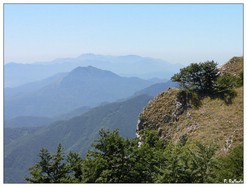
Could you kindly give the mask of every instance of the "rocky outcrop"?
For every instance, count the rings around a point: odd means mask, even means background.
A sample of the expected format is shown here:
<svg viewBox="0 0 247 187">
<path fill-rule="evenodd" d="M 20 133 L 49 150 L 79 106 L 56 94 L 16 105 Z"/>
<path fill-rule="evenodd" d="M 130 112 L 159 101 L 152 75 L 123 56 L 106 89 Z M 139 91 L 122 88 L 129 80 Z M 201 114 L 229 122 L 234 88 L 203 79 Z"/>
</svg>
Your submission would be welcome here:
<svg viewBox="0 0 247 187">
<path fill-rule="evenodd" d="M 152 129 L 157 130 L 158 135 L 167 142 L 186 144 L 201 142 L 207 144 L 216 144 L 219 149 L 219 154 L 227 154 L 235 147 L 243 143 L 243 87 L 235 88 L 236 96 L 231 104 L 227 105 L 223 99 L 206 96 L 203 96 L 200 101 L 200 106 L 198 107 L 191 106 L 177 99 L 178 89 L 173 88 L 163 92 L 150 101 L 139 116 L 139 119 L 137 125 L 136 132 L 141 144 L 142 130 L 145 129 Z M 235 57 L 220 68 L 221 73 L 228 73 L 239 76 L 243 71 L 243 57 Z"/>
<path fill-rule="evenodd" d="M 235 75 L 239 75 L 242 71 L 243 73 L 243 57 L 234 57 L 231 59 L 220 68 L 220 73 L 225 74 L 225 73 L 229 73 Z"/>
<path fill-rule="evenodd" d="M 140 113 L 139 119 L 137 123 L 136 132 L 137 138 L 141 139 L 140 131 L 144 129 L 156 129 L 160 137 L 165 138 L 169 136 L 164 128 L 164 126 L 174 126 L 179 120 L 179 116 L 183 114 L 187 109 L 188 107 L 183 105 L 182 103 L 178 101 L 176 96 L 178 91 L 178 89 L 171 89 L 171 88 L 157 96 L 151 101 L 149 103 L 141 114 Z"/>
</svg>

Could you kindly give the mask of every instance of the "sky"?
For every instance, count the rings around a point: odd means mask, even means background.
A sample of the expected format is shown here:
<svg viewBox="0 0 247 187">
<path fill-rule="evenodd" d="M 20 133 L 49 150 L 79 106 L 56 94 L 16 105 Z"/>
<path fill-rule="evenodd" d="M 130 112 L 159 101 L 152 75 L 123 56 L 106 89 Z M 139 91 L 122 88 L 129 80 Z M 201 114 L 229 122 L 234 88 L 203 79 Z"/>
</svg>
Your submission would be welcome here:
<svg viewBox="0 0 247 187">
<path fill-rule="evenodd" d="M 57 58 L 76 57 L 84 53 L 92 53 L 104 55 L 129 55 L 131 54 L 162 59 L 171 63 L 178 63 L 186 65 L 190 63 L 203 62 L 207 60 L 214 60 L 220 64 L 224 63 L 234 56 L 243 56 L 243 4 L 4 4 L 4 63 L 14 62 L 19 63 L 31 63 L 43 61 L 50 61 Z"/>
</svg>

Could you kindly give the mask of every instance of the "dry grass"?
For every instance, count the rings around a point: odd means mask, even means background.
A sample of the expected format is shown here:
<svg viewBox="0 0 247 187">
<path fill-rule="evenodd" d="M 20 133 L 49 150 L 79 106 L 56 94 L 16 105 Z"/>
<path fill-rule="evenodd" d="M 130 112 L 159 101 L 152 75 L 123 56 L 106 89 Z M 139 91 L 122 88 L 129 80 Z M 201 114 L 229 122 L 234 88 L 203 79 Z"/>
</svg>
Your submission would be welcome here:
<svg viewBox="0 0 247 187">
<path fill-rule="evenodd" d="M 243 143 L 243 87 L 241 87 L 236 89 L 237 95 L 233 100 L 232 104 L 228 105 L 221 99 L 212 99 L 208 97 L 202 100 L 202 105 L 199 109 L 191 108 L 187 110 L 175 120 L 174 119 L 169 122 L 164 122 L 164 115 L 171 115 L 176 109 L 176 96 L 178 92 L 178 89 L 170 89 L 167 91 L 162 93 L 152 100 L 140 115 L 140 119 L 145 122 L 147 127 L 155 129 L 162 129 L 162 133 L 161 136 L 166 140 L 176 143 L 185 134 L 188 138 L 187 143 L 202 142 L 206 144 L 213 144 L 217 145 L 219 149 L 218 154 L 225 154 L 238 145 Z M 222 67 L 225 73 L 232 73 L 239 74 L 243 69 L 243 57 L 234 57 Z"/>
<path fill-rule="evenodd" d="M 147 121 L 148 123 L 160 125 L 163 124 L 163 118 L 164 114 L 171 114 L 174 109 L 175 111 L 176 101 L 176 94 L 178 93 L 178 89 L 168 89 L 167 91 L 163 92 L 152 100 L 147 106 L 144 110 L 140 115 L 140 119 L 143 120 Z"/>
<path fill-rule="evenodd" d="M 225 153 L 229 150 L 238 145 L 243 143 L 243 87 L 236 89 L 237 93 L 237 97 L 236 97 L 231 105 L 226 105 L 223 100 L 217 99 L 213 100 L 209 98 L 204 99 L 202 107 L 196 110 L 191 110 L 191 114 L 192 120 L 196 121 L 199 126 L 189 137 L 189 142 L 196 141 L 201 141 L 208 144 L 218 144 L 221 153 Z"/>
<path fill-rule="evenodd" d="M 176 94 L 178 90 L 175 89 L 171 89 L 163 93 L 157 97 L 148 105 L 140 116 L 141 119 L 146 121 L 149 127 L 152 127 L 157 130 L 159 126 L 163 131 L 163 138 L 170 141 L 174 142 L 178 142 L 180 137 L 186 134 L 188 138 L 188 143 L 193 143 L 198 141 L 202 142 L 206 144 L 216 144 L 219 148 L 219 154 L 225 154 L 230 150 L 238 145 L 243 143 L 243 87 L 236 89 L 237 93 L 237 97 L 235 97 L 231 105 L 227 105 L 223 100 L 217 99 L 206 98 L 202 101 L 202 105 L 199 109 L 191 108 L 186 111 L 181 115 L 179 117 L 178 121 L 172 121 L 166 124 L 163 120 L 164 115 L 168 114 L 172 114 L 175 109 L 176 103 Z"/>
<path fill-rule="evenodd" d="M 229 73 L 237 75 L 243 71 L 243 57 L 234 57 L 231 59 L 220 68 L 220 71 L 223 73 Z"/>
</svg>

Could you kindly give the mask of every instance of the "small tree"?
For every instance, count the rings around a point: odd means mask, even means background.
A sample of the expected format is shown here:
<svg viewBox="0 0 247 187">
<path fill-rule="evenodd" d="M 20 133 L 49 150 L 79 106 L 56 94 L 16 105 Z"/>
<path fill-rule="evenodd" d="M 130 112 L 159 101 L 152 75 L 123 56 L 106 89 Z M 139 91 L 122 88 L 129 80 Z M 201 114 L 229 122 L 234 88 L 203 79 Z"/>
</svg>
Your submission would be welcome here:
<svg viewBox="0 0 247 187">
<path fill-rule="evenodd" d="M 154 176 L 155 174 L 154 167 L 159 165 L 163 163 L 161 158 L 161 154 L 163 146 L 161 142 L 158 138 L 158 133 L 150 132 L 145 132 L 145 137 L 142 145 L 138 148 L 138 140 L 129 140 L 124 138 L 120 136 L 117 130 L 110 132 L 111 131 L 100 130 L 99 134 L 100 136 L 95 142 L 92 146 L 96 149 L 89 152 L 83 163 L 83 182 L 90 183 L 96 182 L 97 183 L 149 183 L 154 182 Z"/>
<path fill-rule="evenodd" d="M 202 144 L 198 143 L 193 149 L 187 146 L 182 146 L 181 144 L 175 145 L 171 145 L 173 144 L 168 145 L 164 151 L 164 155 L 165 159 L 164 165 L 160 168 L 155 167 L 157 171 L 156 178 L 156 182 L 167 183 L 205 183 L 212 182 L 216 175 L 214 172 L 218 165 L 218 162 L 214 159 L 216 147 L 212 145 L 210 146 L 206 146 Z"/>
<path fill-rule="evenodd" d="M 232 102 L 232 100 L 236 95 L 237 94 L 234 88 L 239 86 L 241 81 L 240 78 L 235 76 L 231 74 L 223 74 L 217 79 L 215 88 L 215 92 L 217 96 L 221 98 L 228 104 Z"/>
<path fill-rule="evenodd" d="M 244 180 L 244 149 L 243 145 L 238 145 L 238 146 L 231 150 L 230 153 L 225 156 L 219 158 L 220 166 L 215 172 L 217 173 L 216 181 L 221 183 L 225 180 L 223 179 L 231 179 Z"/>
<path fill-rule="evenodd" d="M 217 63 L 213 61 L 206 61 L 208 62 L 200 63 L 193 63 L 190 65 L 184 68 L 180 69 L 180 72 L 174 75 L 171 79 L 176 82 L 179 82 L 182 89 L 195 91 L 195 92 L 203 94 L 211 94 L 214 89 L 215 82 L 219 74 L 217 67 Z"/>
<path fill-rule="evenodd" d="M 42 148 L 39 155 L 40 159 L 40 161 L 28 170 L 30 170 L 31 177 L 27 177 L 26 180 L 32 183 L 59 183 L 66 179 L 66 175 L 68 171 L 66 167 L 65 168 L 65 163 L 63 163 L 64 157 L 61 144 L 59 144 L 57 148 L 56 154 L 52 155 L 49 153 L 47 149 Z"/>
<path fill-rule="evenodd" d="M 83 178 L 84 176 L 83 182 L 110 183 L 128 182 L 129 180 L 128 176 L 129 172 L 128 162 L 130 154 L 129 149 L 131 142 L 127 140 L 120 136 L 118 130 L 115 130 L 111 132 L 108 129 L 107 131 L 103 129 L 99 131 L 99 137 L 92 146 L 96 149 L 89 152 L 83 164 Z"/>
<path fill-rule="evenodd" d="M 77 153 L 75 152 L 71 152 L 71 150 L 67 157 L 66 162 L 66 166 L 68 173 L 66 179 L 62 182 L 71 183 L 77 183 L 82 181 L 82 166 L 83 164 L 81 156 Z"/>
<path fill-rule="evenodd" d="M 188 154 L 190 154 L 190 167 L 189 167 L 191 182 L 200 183 L 205 183 L 214 182 L 215 176 L 216 178 L 215 168 L 217 168 L 219 164 L 218 163 L 216 159 L 214 157 L 217 149 L 218 148 L 214 145 L 207 146 L 200 143 L 197 143 L 195 149 L 188 149 Z"/>
<path fill-rule="evenodd" d="M 31 177 L 27 177 L 26 180 L 32 183 L 47 183 L 51 182 L 51 173 L 50 169 L 51 161 L 52 157 L 51 156 L 47 149 L 43 148 L 40 151 L 39 156 L 41 160 L 39 162 L 29 169 L 30 171 Z"/>
<path fill-rule="evenodd" d="M 30 170 L 30 172 L 31 176 L 26 178 L 27 181 L 31 183 L 69 183 L 80 182 L 82 177 L 82 173 L 81 169 L 82 165 L 82 160 L 78 153 L 76 153 L 70 152 L 68 155 L 66 161 L 65 158 L 65 154 L 63 153 L 63 149 L 61 145 L 59 143 L 56 153 L 53 155 L 50 154 L 47 149 L 43 148 L 41 149 L 39 155 L 40 159 L 41 160 L 28 170 Z"/>
</svg>

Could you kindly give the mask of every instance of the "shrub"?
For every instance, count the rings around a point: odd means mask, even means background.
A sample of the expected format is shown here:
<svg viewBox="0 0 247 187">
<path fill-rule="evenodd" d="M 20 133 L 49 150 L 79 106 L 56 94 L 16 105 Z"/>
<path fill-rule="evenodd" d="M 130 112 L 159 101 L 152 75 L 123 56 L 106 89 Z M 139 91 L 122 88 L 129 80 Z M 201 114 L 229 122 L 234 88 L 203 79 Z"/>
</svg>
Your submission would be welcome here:
<svg viewBox="0 0 247 187">
<path fill-rule="evenodd" d="M 187 89 L 188 90 L 180 90 L 177 94 L 177 99 L 182 105 L 187 107 L 191 105 L 195 106 L 197 109 L 201 104 L 201 98 L 198 93 L 195 92 L 191 90 Z"/>
<path fill-rule="evenodd" d="M 236 147 L 226 156 L 219 158 L 220 167 L 216 170 L 217 176 L 216 180 L 219 182 L 223 183 L 224 181 L 224 179 L 230 179 L 235 180 L 233 179 L 240 180 L 244 180 L 243 175 L 244 170 L 243 167 L 243 145 L 240 145 Z"/>
<path fill-rule="evenodd" d="M 184 68 L 180 69 L 180 72 L 174 75 L 171 79 L 172 81 L 179 82 L 180 84 L 180 88 L 188 90 L 189 89 L 195 92 L 203 94 L 211 94 L 214 89 L 214 83 L 219 75 L 219 72 L 217 68 L 217 64 L 213 61 L 206 61 L 208 62 L 200 63 L 193 63 L 190 65 Z"/>
<path fill-rule="evenodd" d="M 235 92 L 234 88 L 239 86 L 241 81 L 240 82 L 240 78 L 230 74 L 224 74 L 217 78 L 215 89 L 215 95 L 223 99 L 226 103 L 230 104 L 231 103 L 233 98 L 236 96 L 236 92 Z"/>
</svg>

